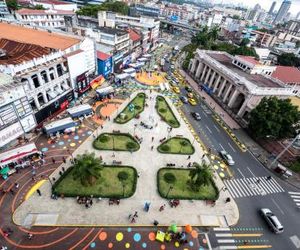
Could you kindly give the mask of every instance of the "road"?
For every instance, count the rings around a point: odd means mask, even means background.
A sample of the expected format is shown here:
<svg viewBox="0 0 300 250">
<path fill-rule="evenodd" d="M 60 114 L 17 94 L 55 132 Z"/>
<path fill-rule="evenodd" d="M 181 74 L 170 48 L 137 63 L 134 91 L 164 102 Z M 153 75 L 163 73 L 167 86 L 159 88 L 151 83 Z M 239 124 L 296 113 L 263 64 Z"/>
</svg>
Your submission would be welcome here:
<svg viewBox="0 0 300 250">
<path fill-rule="evenodd" d="M 262 228 L 263 232 L 263 237 L 268 242 L 267 245 L 272 245 L 272 249 L 300 249 L 300 229 L 299 210 L 288 192 L 300 192 L 287 183 L 277 177 L 267 169 L 248 151 L 243 153 L 221 126 L 219 126 L 212 116 L 212 111 L 202 99 L 195 107 L 188 104 L 183 104 L 182 110 L 206 146 L 211 148 L 213 153 L 217 154 L 221 150 L 227 151 L 234 159 L 235 165 L 229 168 L 234 175 L 234 179 L 224 182 L 225 185 L 234 196 L 239 208 L 240 214 L 240 218 L 239 222 L 235 228 Z M 279 235 L 273 234 L 267 227 L 265 223 L 258 214 L 258 210 L 264 207 L 271 209 L 284 226 L 284 233 Z M 201 116 L 201 121 L 197 121 L 191 116 L 191 112 L 198 112 Z M 182 86 L 180 95 L 186 96 L 187 92 Z M 266 177 L 272 175 L 272 180 L 267 181 Z M 260 183 L 256 183 L 256 179 L 260 179 Z M 217 246 L 217 238 L 213 245 Z"/>
</svg>

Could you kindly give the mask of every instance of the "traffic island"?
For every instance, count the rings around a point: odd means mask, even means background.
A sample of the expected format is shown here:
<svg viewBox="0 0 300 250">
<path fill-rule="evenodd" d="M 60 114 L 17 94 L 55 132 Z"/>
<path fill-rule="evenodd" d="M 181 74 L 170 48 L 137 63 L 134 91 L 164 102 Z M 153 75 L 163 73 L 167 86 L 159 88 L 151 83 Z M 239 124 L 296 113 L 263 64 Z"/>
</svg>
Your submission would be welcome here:
<svg viewBox="0 0 300 250">
<path fill-rule="evenodd" d="M 201 185 L 193 188 L 193 179 L 191 173 L 192 169 L 187 169 L 165 168 L 161 168 L 157 174 L 157 179 L 158 191 L 161 197 L 168 199 L 191 200 L 205 200 L 216 201 L 218 198 L 218 190 L 214 182 L 212 177 L 209 178 L 207 185 Z"/>
<path fill-rule="evenodd" d="M 127 151 L 134 152 L 139 150 L 140 146 L 136 139 L 131 135 L 128 133 L 102 133 L 94 140 L 93 145 L 94 148 L 100 150 L 104 150 L 123 151 Z"/>
<path fill-rule="evenodd" d="M 161 96 L 157 96 L 156 99 L 156 103 L 155 107 L 157 111 L 157 112 L 163 121 L 173 128 L 177 128 L 180 127 L 180 124 L 173 112 L 169 105 L 165 99 L 165 98 Z"/>
<path fill-rule="evenodd" d="M 134 99 L 130 102 L 128 104 L 118 115 L 114 120 L 115 123 L 124 124 L 130 121 L 131 119 L 136 118 L 138 117 L 140 113 L 144 111 L 146 95 L 143 93 L 138 93 Z"/>
<path fill-rule="evenodd" d="M 133 167 L 129 166 L 121 166 L 111 165 L 109 166 L 104 166 L 99 172 L 99 177 L 94 180 L 93 184 L 88 184 L 84 185 L 80 180 L 80 178 L 75 178 L 76 174 L 74 173 L 75 169 L 72 167 L 69 168 L 52 187 L 52 193 L 60 197 L 91 197 L 112 198 L 119 199 L 131 197 L 135 193 L 137 180 L 137 171 Z"/>
<path fill-rule="evenodd" d="M 194 146 L 191 143 L 189 139 L 180 137 L 174 137 L 167 140 L 157 147 L 158 152 L 165 154 L 177 154 L 190 155 L 194 154 L 195 150 Z"/>
</svg>

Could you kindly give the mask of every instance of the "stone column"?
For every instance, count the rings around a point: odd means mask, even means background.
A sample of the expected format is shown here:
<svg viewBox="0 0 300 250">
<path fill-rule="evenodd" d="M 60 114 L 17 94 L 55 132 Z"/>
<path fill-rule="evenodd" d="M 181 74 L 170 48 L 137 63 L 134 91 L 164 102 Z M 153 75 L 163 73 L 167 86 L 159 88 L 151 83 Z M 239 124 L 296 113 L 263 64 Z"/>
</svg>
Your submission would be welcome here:
<svg viewBox="0 0 300 250">
<path fill-rule="evenodd" d="M 230 99 L 228 103 L 228 107 L 231 108 L 233 106 L 234 102 L 235 101 L 237 96 L 238 96 L 239 93 L 237 89 L 235 89 L 233 93 L 230 98 Z"/>
<path fill-rule="evenodd" d="M 40 106 L 37 96 L 34 96 L 34 98 L 35 106 L 36 106 L 38 110 L 40 110 Z"/>
<path fill-rule="evenodd" d="M 27 77 L 26 79 L 28 80 L 28 83 L 31 90 L 34 90 L 35 88 L 33 81 L 31 77 Z"/>
<path fill-rule="evenodd" d="M 196 71 L 195 77 L 198 78 L 200 77 L 201 72 L 203 68 L 203 63 L 200 62 Z"/>
<path fill-rule="evenodd" d="M 200 81 L 203 81 L 205 74 L 206 76 L 206 71 L 208 66 L 206 65 L 205 64 L 204 69 L 202 72 L 201 76 Z"/>
<path fill-rule="evenodd" d="M 222 101 L 223 101 L 224 104 L 231 90 L 233 85 L 231 84 L 228 88 Z"/>
<path fill-rule="evenodd" d="M 47 105 L 48 101 L 47 95 L 45 89 L 42 93 L 45 105 L 46 103 Z"/>
<path fill-rule="evenodd" d="M 210 75 L 211 71 L 211 68 L 209 68 L 207 75 L 206 73 L 206 77 L 204 83 L 205 84 L 206 84 Z"/>
<path fill-rule="evenodd" d="M 238 112 L 237 115 L 238 116 L 242 118 L 242 117 L 244 113 L 248 103 L 250 99 L 251 98 L 246 98 L 244 101 L 244 102 Z"/>
<path fill-rule="evenodd" d="M 45 70 L 47 75 L 48 81 L 49 83 L 51 81 L 49 69 L 48 68 Z"/>
<path fill-rule="evenodd" d="M 195 58 L 191 64 L 190 71 L 192 74 L 193 74 L 195 70 L 196 63 L 196 59 Z M 191 62 L 191 61 L 190 60 L 190 62 Z"/>
<path fill-rule="evenodd" d="M 226 85 L 227 80 L 225 78 L 218 92 L 217 96 L 220 97 L 222 93 L 222 92 L 224 89 Z"/>
<path fill-rule="evenodd" d="M 208 87 L 211 88 L 212 85 L 216 74 L 216 72 L 214 71 L 210 80 Z"/>
<path fill-rule="evenodd" d="M 213 89 L 213 94 L 215 92 L 219 84 L 222 77 L 223 76 L 219 75 Z"/>
<path fill-rule="evenodd" d="M 41 76 L 40 72 L 38 72 L 36 73 L 39 83 L 40 83 L 40 87 L 41 86 L 45 83 Z"/>
</svg>

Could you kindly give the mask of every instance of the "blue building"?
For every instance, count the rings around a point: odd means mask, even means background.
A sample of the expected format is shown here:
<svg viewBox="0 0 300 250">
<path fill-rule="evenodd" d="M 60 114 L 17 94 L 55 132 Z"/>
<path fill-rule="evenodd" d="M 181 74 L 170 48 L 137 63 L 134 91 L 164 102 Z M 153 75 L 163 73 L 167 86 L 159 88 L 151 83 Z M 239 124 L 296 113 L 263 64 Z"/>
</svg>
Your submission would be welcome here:
<svg viewBox="0 0 300 250">
<path fill-rule="evenodd" d="M 160 13 L 160 9 L 156 7 L 148 6 L 141 4 L 135 4 L 135 5 L 130 7 L 130 12 L 128 13 L 132 16 L 142 16 L 142 15 L 154 17 L 158 17 Z"/>
<path fill-rule="evenodd" d="M 97 52 L 97 59 L 98 75 L 102 75 L 103 77 L 107 78 L 109 74 L 113 72 L 112 61 L 112 56 L 109 55 L 105 53 L 98 51 Z"/>
</svg>

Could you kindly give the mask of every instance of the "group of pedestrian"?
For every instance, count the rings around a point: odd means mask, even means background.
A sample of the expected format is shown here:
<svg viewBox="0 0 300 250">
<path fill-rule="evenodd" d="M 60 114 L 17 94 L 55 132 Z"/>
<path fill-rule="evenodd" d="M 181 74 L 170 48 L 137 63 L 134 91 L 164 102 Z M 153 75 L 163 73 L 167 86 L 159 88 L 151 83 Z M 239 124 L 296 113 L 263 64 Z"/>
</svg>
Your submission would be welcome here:
<svg viewBox="0 0 300 250">
<path fill-rule="evenodd" d="M 138 218 L 138 213 L 136 210 L 135 212 L 132 216 L 132 214 L 129 214 L 128 219 L 129 219 L 131 223 L 135 223 L 136 222 L 136 218 Z"/>
<path fill-rule="evenodd" d="M 93 203 L 93 198 L 92 196 L 88 197 L 84 196 L 84 197 L 77 196 L 77 198 L 76 199 L 78 204 L 84 204 L 85 207 L 88 208 L 92 207 Z"/>
</svg>

